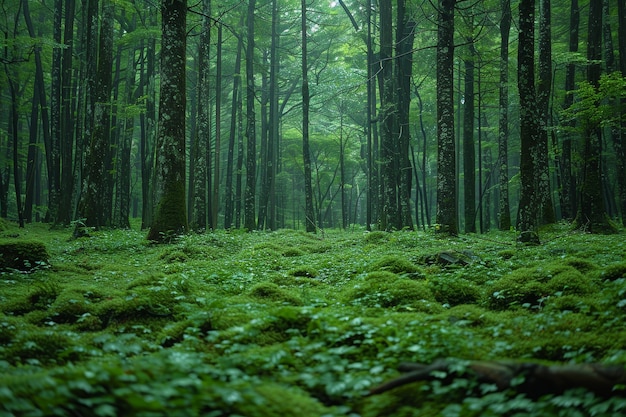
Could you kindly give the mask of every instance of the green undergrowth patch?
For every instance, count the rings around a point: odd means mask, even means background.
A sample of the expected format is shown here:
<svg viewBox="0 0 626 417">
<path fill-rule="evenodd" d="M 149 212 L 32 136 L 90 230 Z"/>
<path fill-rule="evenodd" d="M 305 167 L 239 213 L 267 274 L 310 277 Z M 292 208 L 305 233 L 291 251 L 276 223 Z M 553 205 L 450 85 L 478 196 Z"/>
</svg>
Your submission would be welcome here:
<svg viewBox="0 0 626 417">
<path fill-rule="evenodd" d="M 237 230 L 185 235 L 161 246 L 146 242 L 143 230 L 92 230 L 87 237 L 71 239 L 71 230 L 35 225 L 20 230 L 9 223 L 1 238 L 41 242 L 47 249 L 49 266 L 26 273 L 13 269 L 0 272 L 0 415 L 171 416 L 326 416 L 375 417 L 392 416 L 621 415 L 626 405 L 620 398 L 600 399 L 582 391 L 532 400 L 511 391 L 498 392 L 470 378 L 438 379 L 429 383 L 414 383 L 375 397 L 364 396 L 370 388 L 398 375 L 399 362 L 429 363 L 439 358 L 532 360 L 550 363 L 604 362 L 626 364 L 626 248 L 621 235 L 599 236 L 574 232 L 564 223 L 541 230 L 542 244 L 535 247 L 517 245 L 515 231 L 443 238 L 432 232 L 402 232 L 321 230 L 314 234 L 290 230 L 245 233 Z M 439 254 L 459 255 L 459 262 L 436 262 Z"/>
</svg>

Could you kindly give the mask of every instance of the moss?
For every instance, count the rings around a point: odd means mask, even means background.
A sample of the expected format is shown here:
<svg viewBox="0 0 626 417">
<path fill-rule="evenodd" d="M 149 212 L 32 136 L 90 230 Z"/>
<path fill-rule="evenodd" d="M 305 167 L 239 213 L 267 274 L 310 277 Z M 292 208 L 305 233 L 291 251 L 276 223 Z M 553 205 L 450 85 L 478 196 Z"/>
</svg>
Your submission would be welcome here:
<svg viewBox="0 0 626 417">
<path fill-rule="evenodd" d="M 616 280 L 620 278 L 626 278 L 626 262 L 621 262 L 613 264 L 608 266 L 603 270 L 601 274 L 601 278 L 606 279 L 612 281 Z"/>
<path fill-rule="evenodd" d="M 438 306 L 434 303 L 435 299 L 428 287 L 426 283 L 403 278 L 386 271 L 379 271 L 368 274 L 363 280 L 347 292 L 345 296 L 347 300 L 355 304 L 363 305 L 369 307 L 403 307 L 420 311 L 429 310 L 437 310 Z"/>
<path fill-rule="evenodd" d="M 61 364 L 69 360 L 76 359 L 72 357 L 71 353 L 74 342 L 70 336 L 57 331 L 50 330 L 42 331 L 38 328 L 33 330 L 21 332 L 15 339 L 14 343 L 9 347 L 6 357 L 10 362 L 21 363 L 36 361 L 45 364 Z"/>
<path fill-rule="evenodd" d="M 382 231 L 373 231 L 365 234 L 364 241 L 371 244 L 374 243 L 380 243 L 384 241 L 387 241 L 390 235 L 389 233 Z"/>
<path fill-rule="evenodd" d="M 503 259 L 507 260 L 512 258 L 515 256 L 516 252 L 515 250 L 509 249 L 507 250 L 503 250 L 499 252 L 498 251 L 498 256 Z"/>
<path fill-rule="evenodd" d="M 302 300 L 288 291 L 271 282 L 262 282 L 255 285 L 249 290 L 249 295 L 257 299 L 273 302 L 285 303 L 295 305 L 302 305 Z"/>
<path fill-rule="evenodd" d="M 147 236 L 147 240 L 157 243 L 171 243 L 175 238 L 188 231 L 188 227 L 185 206 L 186 206 L 185 189 L 184 181 L 171 181 L 171 184 L 165 184 L 165 190 L 155 212 L 153 223 Z"/>
<path fill-rule="evenodd" d="M 487 304 L 491 309 L 502 310 L 514 306 L 538 306 L 547 296 L 557 296 L 569 294 L 583 295 L 592 293 L 596 291 L 591 280 L 569 265 L 556 262 L 536 267 L 520 268 L 499 279 L 487 287 Z"/>
<path fill-rule="evenodd" d="M 445 275 L 440 275 L 429 278 L 428 286 L 437 301 L 452 306 L 463 304 L 471 304 L 477 302 L 481 296 L 481 292 L 475 284 L 468 280 L 456 277 L 452 277 Z"/>
<path fill-rule="evenodd" d="M 16 240 L 2 239 L 0 242 L 0 270 L 14 269 L 22 271 L 30 271 L 48 265 L 49 254 L 43 242 L 32 240 Z"/>
<path fill-rule="evenodd" d="M 295 277 L 301 277 L 314 278 L 318 275 L 318 271 L 314 268 L 309 266 L 302 266 L 295 268 L 288 271 L 288 274 Z"/>
<path fill-rule="evenodd" d="M 310 396 L 306 392 L 294 387 L 288 387 L 278 384 L 269 382 L 257 385 L 254 389 L 262 399 L 258 405 L 255 401 L 247 402 L 241 402 L 236 406 L 236 410 L 234 414 L 254 417 L 317 416 L 330 415 L 329 410 L 318 401 Z"/>
<path fill-rule="evenodd" d="M 379 259 L 372 264 L 369 269 L 371 271 L 387 271 L 396 274 L 405 274 L 413 276 L 421 276 L 421 270 L 415 265 L 406 259 L 395 255 L 388 255 Z"/>
<path fill-rule="evenodd" d="M 282 255 L 286 257 L 298 257 L 304 255 L 303 251 L 296 247 L 290 247 L 292 248 L 287 248 L 282 251 Z"/>
</svg>

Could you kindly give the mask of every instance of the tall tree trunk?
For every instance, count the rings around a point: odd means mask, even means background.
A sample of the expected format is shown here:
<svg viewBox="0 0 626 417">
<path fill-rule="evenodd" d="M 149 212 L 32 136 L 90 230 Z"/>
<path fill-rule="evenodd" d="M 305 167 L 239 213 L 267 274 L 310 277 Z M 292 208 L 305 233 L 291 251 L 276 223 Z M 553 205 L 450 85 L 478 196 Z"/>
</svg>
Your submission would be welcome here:
<svg viewBox="0 0 626 417">
<path fill-rule="evenodd" d="M 113 3 L 105 2 L 103 8 L 103 12 L 98 52 L 98 63 L 96 81 L 94 117 L 94 127 L 86 159 L 87 175 L 83 182 L 82 191 L 83 197 L 80 204 L 79 213 L 86 226 L 98 228 L 110 224 L 110 219 L 105 215 L 110 212 L 105 205 L 112 200 L 107 196 L 108 190 L 107 186 L 109 171 L 106 164 L 110 157 L 110 118 L 112 70 L 113 26 Z"/>
<path fill-rule="evenodd" d="M 535 172 L 537 165 L 536 156 L 539 131 L 537 105 L 535 89 L 534 34 L 535 0 L 521 0 L 519 10 L 518 82 L 518 86 L 520 98 L 520 139 L 521 143 L 520 172 L 521 183 L 518 225 L 520 242 L 528 244 L 536 244 L 540 242 L 537 230 L 538 222 L 538 212 L 536 191 Z"/>
<path fill-rule="evenodd" d="M 231 115 L 228 146 L 226 174 L 225 193 L 224 225 L 225 229 L 229 229 L 233 227 L 234 203 L 235 197 L 233 188 L 234 160 L 235 148 L 239 140 L 237 119 L 238 115 L 238 106 L 237 104 L 240 99 L 241 81 L 241 60 L 243 45 L 241 34 L 238 38 L 233 79 L 232 97 L 231 104 Z M 244 15 L 242 14 L 239 25 L 243 27 L 244 19 Z"/>
<path fill-rule="evenodd" d="M 222 45 L 223 39 L 222 32 L 223 30 L 221 22 L 217 26 L 218 33 L 216 59 L 216 89 L 215 112 L 215 144 L 213 174 L 213 181 L 211 199 L 211 222 L 213 229 L 217 229 L 217 223 L 219 203 L 220 167 L 221 139 L 221 107 L 222 85 Z"/>
<path fill-rule="evenodd" d="M 254 70 L 254 62 L 253 64 L 255 43 L 254 36 L 254 15 L 256 0 L 249 0 L 247 18 L 246 71 L 246 134 L 247 144 L 246 167 L 246 184 L 244 200 L 244 226 L 248 231 L 252 231 L 256 229 L 255 207 L 256 203 L 256 156 L 255 99 Z"/>
<path fill-rule="evenodd" d="M 454 120 L 453 82 L 454 30 L 454 14 L 455 0 L 441 0 L 439 4 L 438 17 L 438 33 L 436 65 L 437 69 L 437 126 L 438 146 L 437 164 L 438 168 L 437 179 L 437 208 L 436 221 L 439 233 L 458 235 L 457 209 L 458 210 L 456 186 L 457 182 L 456 169 L 456 154 Z"/>
<path fill-rule="evenodd" d="M 615 137 L 614 147 L 616 152 L 617 162 L 617 171 L 616 175 L 618 179 L 618 200 L 622 218 L 622 224 L 626 226 L 626 141 L 624 137 L 626 130 L 626 123 L 622 123 L 619 136 Z M 619 60 L 619 69 L 623 77 L 626 76 L 626 2 L 622 0 L 617 1 L 618 13 L 618 38 Z M 624 120 L 624 116 L 623 112 L 626 107 L 626 98 L 620 98 L 621 117 L 620 120 Z"/>
<path fill-rule="evenodd" d="M 211 29 L 210 12 L 211 14 L 210 0 L 204 0 L 201 32 L 198 43 L 198 70 L 197 83 L 196 118 L 197 122 L 195 135 L 192 139 L 190 152 L 191 158 L 189 189 L 192 194 L 191 222 L 190 227 L 195 230 L 203 230 L 207 228 L 207 158 L 209 151 L 210 137 L 211 133 L 210 128 L 209 103 L 210 99 L 209 86 L 209 81 Z"/>
<path fill-rule="evenodd" d="M 476 233 L 476 154 L 474 134 L 475 108 L 474 79 L 474 57 L 476 53 L 473 36 L 467 39 L 468 45 L 468 54 L 465 61 L 464 95 L 463 118 L 463 161 L 464 183 L 464 229 L 465 233 Z"/>
<path fill-rule="evenodd" d="M 509 183 L 508 166 L 508 139 L 509 135 L 508 116 L 508 108 L 509 104 L 508 97 L 509 91 L 508 87 L 509 79 L 508 75 L 509 67 L 509 37 L 512 18 L 510 0 L 501 0 L 501 5 L 502 11 L 500 29 L 501 36 L 500 55 L 499 120 L 498 153 L 499 175 L 499 197 L 498 212 L 499 226 L 500 230 L 509 230 L 512 225 L 511 220 L 508 181 Z"/>
<path fill-rule="evenodd" d="M 396 61 L 397 95 L 397 125 L 399 129 L 398 136 L 398 157 L 399 171 L 396 176 L 398 189 L 399 224 L 401 228 L 413 229 L 413 225 L 411 209 L 412 167 L 409 155 L 410 151 L 410 121 L 409 114 L 411 99 L 411 83 L 413 59 L 413 47 L 416 23 L 407 12 L 405 0 L 399 0 L 397 10 Z"/>
<path fill-rule="evenodd" d="M 56 225 L 57 221 L 60 193 L 60 177 L 61 167 L 60 162 L 61 122 L 62 117 L 61 108 L 61 93 L 62 49 L 57 47 L 53 49 L 51 75 L 50 110 L 50 121 L 51 137 L 50 154 L 47 153 L 47 161 L 49 165 L 49 199 L 47 219 Z M 62 30 L 63 0 L 55 0 L 54 5 L 53 28 L 53 39 L 59 46 L 62 42 Z"/>
<path fill-rule="evenodd" d="M 606 212 L 602 192 L 602 165 L 601 161 L 602 149 L 602 130 L 600 125 L 595 123 L 585 126 L 584 136 L 583 167 L 582 180 L 580 198 L 580 203 L 575 221 L 576 226 L 584 228 L 591 233 L 606 233 L 615 231 L 609 222 Z M 590 0 L 589 7 L 587 63 L 587 82 L 598 90 L 601 72 L 602 46 L 602 0 Z"/>
<path fill-rule="evenodd" d="M 75 116 L 72 105 L 73 101 L 72 93 L 72 65 L 74 34 L 75 0 L 65 0 L 64 33 L 64 48 L 62 56 L 61 87 L 60 103 L 61 107 L 60 164 L 61 162 L 59 206 L 56 223 L 68 225 L 73 218 L 74 176 L 73 160 L 75 128 L 74 124 Z"/>
<path fill-rule="evenodd" d="M 539 55 L 538 70 L 537 103 L 539 114 L 539 140 L 537 148 L 537 168 L 536 172 L 537 190 L 537 202 L 539 206 L 539 221 L 543 224 L 550 224 L 556 221 L 551 194 L 548 149 L 548 131 L 551 123 L 550 110 L 550 100 L 552 88 L 551 13 L 550 0 L 540 0 L 539 37 Z"/>
<path fill-rule="evenodd" d="M 397 119 L 395 97 L 395 85 L 392 55 L 393 47 L 392 0 L 382 0 L 379 5 L 380 9 L 380 52 L 381 106 L 380 123 L 381 133 L 381 165 L 383 178 L 381 195 L 383 202 L 381 217 L 381 227 L 385 230 L 399 229 L 399 225 L 397 221 L 398 217 L 396 178 L 398 170 L 397 159 Z"/>
<path fill-rule="evenodd" d="M 162 24 L 161 73 L 159 111 L 159 127 L 156 152 L 156 193 L 159 201 L 154 220 L 147 236 L 149 240 L 160 242 L 170 240 L 173 234 L 184 233 L 187 229 L 187 220 L 185 190 L 185 141 L 186 91 L 186 24 L 187 0 L 161 0 Z"/>
<path fill-rule="evenodd" d="M 302 47 L 302 126 L 303 158 L 304 170 L 305 206 L 305 217 L 306 231 L 312 233 L 316 232 L 313 199 L 311 160 L 309 141 L 309 109 L 310 101 L 308 77 L 307 50 L 307 39 L 306 0 L 301 0 L 301 25 Z"/>
<path fill-rule="evenodd" d="M 562 141 L 561 158 L 559 162 L 561 173 L 561 188 L 559 193 L 562 218 L 570 220 L 574 218 L 577 211 L 576 186 L 576 180 L 572 174 L 572 164 L 573 160 L 572 155 L 572 135 L 569 131 L 574 127 L 575 119 L 565 125 L 571 129 L 565 129 Z M 571 0 L 570 12 L 569 35 L 569 53 L 575 53 L 578 51 L 579 39 L 579 34 L 580 12 L 578 4 L 578 0 Z M 576 65 L 573 61 L 566 65 L 565 78 L 565 91 L 563 109 L 568 109 L 574 102 L 574 97 L 571 93 L 575 88 Z"/>
</svg>

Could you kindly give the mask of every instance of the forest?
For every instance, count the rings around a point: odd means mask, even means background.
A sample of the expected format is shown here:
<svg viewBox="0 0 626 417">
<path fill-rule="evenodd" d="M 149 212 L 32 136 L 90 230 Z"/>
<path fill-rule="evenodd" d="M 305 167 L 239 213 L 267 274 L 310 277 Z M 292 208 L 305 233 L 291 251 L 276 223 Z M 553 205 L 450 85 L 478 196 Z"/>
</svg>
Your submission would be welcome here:
<svg viewBox="0 0 626 417">
<path fill-rule="evenodd" d="M 0 82 L 0 416 L 165 416 L 330 417 L 617 416 L 626 413 L 626 244 L 623 237 L 626 212 L 626 79 L 626 1 L 472 0 L 257 0 L 189 3 L 185 0 L 0 0 L 2 39 Z"/>
<path fill-rule="evenodd" d="M 365 225 L 368 230 L 436 229 L 454 234 L 516 228 L 527 241 L 537 240 L 537 227 L 563 219 L 587 230 L 612 231 L 623 217 L 626 206 L 626 173 L 622 126 L 626 32 L 622 2 L 444 1 L 437 5 L 427 1 L 325 2 L 172 3 L 158 4 L 138 1 L 56 1 L 51 3 L 4 0 L 2 7 L 3 39 L 1 85 L 0 215 L 22 224 L 40 221 L 59 226 L 78 225 L 93 228 L 128 228 L 132 218 L 141 218 L 141 227 L 160 237 L 182 230 L 303 228 L 308 231 Z M 162 198 L 170 202 L 166 224 L 155 221 Z"/>
</svg>

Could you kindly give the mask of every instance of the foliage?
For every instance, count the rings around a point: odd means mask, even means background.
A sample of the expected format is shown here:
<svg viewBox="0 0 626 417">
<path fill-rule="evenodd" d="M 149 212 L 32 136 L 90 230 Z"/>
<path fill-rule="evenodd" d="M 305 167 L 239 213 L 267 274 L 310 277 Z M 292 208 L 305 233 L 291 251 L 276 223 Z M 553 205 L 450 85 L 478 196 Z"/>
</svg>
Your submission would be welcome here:
<svg viewBox="0 0 626 417">
<path fill-rule="evenodd" d="M 69 230 L 48 231 L 34 224 L 27 233 L 48 247 L 52 268 L 36 270 L 27 276 L 15 270 L 0 274 L 0 415 L 324 416 L 426 416 L 583 415 L 610 416 L 623 413 L 626 403 L 621 397 L 601 398 L 577 390 L 531 400 L 512 391 L 495 392 L 493 387 L 462 377 L 408 385 L 375 397 L 363 397 L 369 388 L 394 375 L 399 361 L 428 362 L 444 357 L 479 359 L 513 358 L 563 362 L 601 362 L 626 364 L 626 280 L 623 260 L 626 249 L 619 236 L 595 236 L 569 232 L 566 224 L 543 232 L 547 244 L 511 249 L 507 232 L 491 232 L 488 239 L 476 235 L 444 240 L 432 232 L 395 233 L 326 231 L 322 236 L 283 230 L 266 233 L 219 232 L 183 235 L 168 245 L 149 245 L 140 231 L 95 231 L 89 238 L 68 240 Z M 472 261 L 461 266 L 421 263 L 431 254 L 446 250 L 461 251 L 472 249 Z"/>
<path fill-rule="evenodd" d="M 38 268 L 47 267 L 49 255 L 45 246 L 42 242 L 32 240 L 18 239 L 2 239 L 0 242 L 0 270 L 15 269 L 28 272 Z"/>
</svg>

